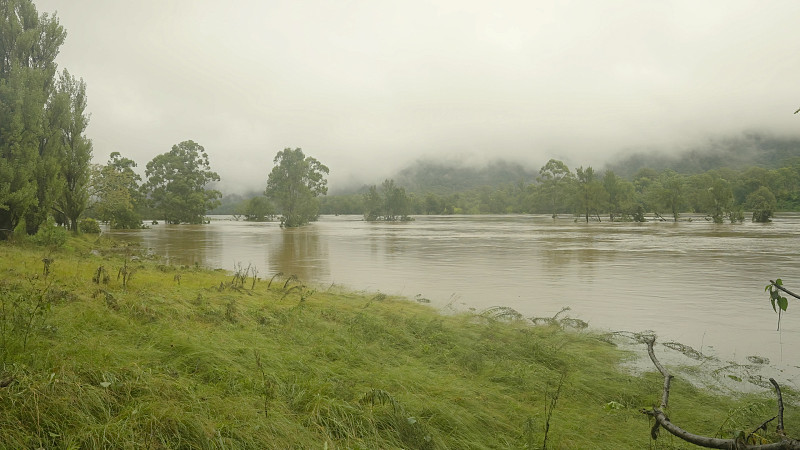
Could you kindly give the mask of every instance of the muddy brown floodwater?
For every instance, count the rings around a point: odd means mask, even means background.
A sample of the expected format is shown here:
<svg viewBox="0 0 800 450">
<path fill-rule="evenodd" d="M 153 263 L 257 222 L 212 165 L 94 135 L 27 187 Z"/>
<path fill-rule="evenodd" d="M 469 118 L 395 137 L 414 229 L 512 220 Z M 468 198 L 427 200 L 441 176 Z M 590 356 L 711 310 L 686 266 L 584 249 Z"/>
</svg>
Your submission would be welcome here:
<svg viewBox="0 0 800 450">
<path fill-rule="evenodd" d="M 554 220 L 547 216 L 419 216 L 409 223 L 369 223 L 356 216 L 322 216 L 318 222 L 299 229 L 283 230 L 275 223 L 236 222 L 225 216 L 214 217 L 208 225 L 153 225 L 150 229 L 109 232 L 113 236 L 135 242 L 179 264 L 194 264 L 232 270 L 237 263 L 256 265 L 263 279 L 280 272 L 323 286 L 334 283 L 359 291 L 374 291 L 426 299 L 439 308 L 480 311 L 493 306 L 509 306 L 527 317 L 551 316 L 568 305 L 570 316 L 588 321 L 591 327 L 602 330 L 655 331 L 661 341 L 673 340 L 724 360 L 747 364 L 749 355 L 768 358 L 773 366 L 796 385 L 800 379 L 800 300 L 790 300 L 788 313 L 782 317 L 781 332 L 776 331 L 777 318 L 763 289 L 770 279 L 782 278 L 787 287 L 800 291 L 800 214 L 781 214 L 770 224 L 712 224 L 698 217 L 691 221 L 632 223 L 580 223 L 569 217 Z"/>
</svg>

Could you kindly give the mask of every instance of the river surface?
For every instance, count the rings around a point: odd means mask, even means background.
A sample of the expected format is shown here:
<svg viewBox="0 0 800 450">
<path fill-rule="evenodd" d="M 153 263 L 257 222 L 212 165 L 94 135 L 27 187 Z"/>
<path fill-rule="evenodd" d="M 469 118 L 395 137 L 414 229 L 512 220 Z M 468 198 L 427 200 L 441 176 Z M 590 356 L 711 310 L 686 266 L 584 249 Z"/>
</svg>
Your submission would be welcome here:
<svg viewBox="0 0 800 450">
<path fill-rule="evenodd" d="M 800 214 L 782 214 L 769 224 L 748 223 L 715 225 L 704 220 L 641 223 L 580 223 L 568 218 L 554 220 L 547 216 L 420 216 L 408 223 L 365 223 L 360 216 L 322 216 L 318 222 L 299 229 L 283 230 L 275 223 L 237 222 L 224 217 L 213 218 L 209 225 L 153 225 L 150 229 L 108 232 L 115 237 L 136 242 L 175 263 L 233 270 L 237 263 L 255 265 L 263 279 L 280 272 L 323 287 L 334 283 L 357 291 L 380 292 L 430 300 L 432 305 L 447 310 L 482 310 L 495 306 L 509 306 L 527 317 L 551 317 L 567 305 L 569 316 L 587 321 L 592 328 L 604 330 L 655 331 L 660 341 L 673 340 L 723 360 L 746 364 L 748 355 L 767 357 L 774 369 L 796 385 L 800 380 L 800 300 L 790 299 L 788 313 L 783 315 L 780 332 L 776 331 L 777 318 L 763 289 L 770 279 L 782 277 L 787 288 L 800 292 Z"/>
</svg>

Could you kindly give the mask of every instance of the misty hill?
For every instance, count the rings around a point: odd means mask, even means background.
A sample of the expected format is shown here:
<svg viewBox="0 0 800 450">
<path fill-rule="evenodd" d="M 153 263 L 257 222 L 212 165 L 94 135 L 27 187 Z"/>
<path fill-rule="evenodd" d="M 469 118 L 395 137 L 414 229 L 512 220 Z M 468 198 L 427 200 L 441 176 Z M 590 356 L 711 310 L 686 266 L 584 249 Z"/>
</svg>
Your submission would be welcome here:
<svg viewBox="0 0 800 450">
<path fill-rule="evenodd" d="M 667 155 L 659 153 L 637 153 L 607 164 L 606 169 L 612 170 L 619 176 L 630 178 L 640 169 L 646 167 L 658 170 L 671 169 L 679 173 L 694 174 L 725 167 L 735 169 L 740 169 L 751 166 L 756 166 L 772 169 L 780 167 L 792 158 L 800 158 L 800 137 L 780 137 L 757 133 L 746 133 L 741 136 L 712 140 L 675 155 Z"/>
<path fill-rule="evenodd" d="M 410 192 L 432 192 L 440 195 L 466 191 L 483 186 L 499 187 L 521 181 L 527 184 L 534 182 L 538 174 L 538 170 L 527 168 L 520 164 L 501 160 L 496 160 L 483 167 L 475 167 L 453 162 L 440 162 L 428 160 L 418 160 L 400 171 L 392 177 L 397 185 L 405 187 Z"/>
</svg>

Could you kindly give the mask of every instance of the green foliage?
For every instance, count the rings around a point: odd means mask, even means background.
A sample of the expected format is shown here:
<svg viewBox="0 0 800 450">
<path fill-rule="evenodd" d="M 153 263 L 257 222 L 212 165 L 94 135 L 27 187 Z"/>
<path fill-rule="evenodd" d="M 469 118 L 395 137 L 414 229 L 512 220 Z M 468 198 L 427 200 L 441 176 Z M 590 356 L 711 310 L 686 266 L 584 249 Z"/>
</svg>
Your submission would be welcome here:
<svg viewBox="0 0 800 450">
<path fill-rule="evenodd" d="M 57 225 L 53 217 L 49 217 L 45 223 L 40 227 L 35 235 L 30 238 L 32 242 L 38 245 L 53 249 L 63 247 L 68 239 L 68 231 L 63 227 Z"/>
<path fill-rule="evenodd" d="M 775 193 L 775 205 L 771 211 L 800 208 L 800 160 L 787 162 L 789 166 L 771 170 L 752 167 L 740 171 L 725 169 L 687 176 L 668 169 L 661 172 L 648 168 L 639 169 L 632 180 L 623 179 L 612 171 L 606 171 L 601 178 L 592 170 L 590 183 L 585 180 L 578 181 L 562 162 L 553 159 L 543 168 L 537 184 L 526 184 L 520 181 L 497 186 L 485 186 L 447 195 L 431 192 L 407 195 L 410 214 L 473 214 L 546 213 L 555 215 L 572 210 L 586 218 L 587 214 L 593 216 L 607 213 L 612 220 L 646 221 L 649 213 L 662 220 L 668 215 L 676 222 L 684 212 L 703 213 L 711 220 L 721 223 L 728 218 L 734 223 L 744 220 L 744 209 L 759 203 L 746 203 L 747 198 L 763 187 Z M 363 214 L 367 219 L 383 217 L 384 197 L 379 186 L 364 187 L 364 192 L 358 194 L 331 196 L 322 200 L 321 212 L 325 214 Z M 394 187 L 409 189 L 397 182 Z M 762 215 L 756 213 L 755 222 Z"/>
<path fill-rule="evenodd" d="M 746 207 L 752 211 L 752 221 L 761 223 L 770 222 L 776 208 L 776 198 L 768 187 L 764 186 L 760 186 L 756 191 L 747 196 L 746 203 Z"/>
<path fill-rule="evenodd" d="M 556 219 L 558 211 L 563 207 L 565 199 L 565 190 L 574 178 L 569 168 L 562 162 L 551 158 L 540 170 L 537 180 L 540 184 L 550 200 L 550 205 L 552 213 L 552 217 Z"/>
<path fill-rule="evenodd" d="M 316 197 L 327 194 L 327 181 L 325 177 L 329 172 L 328 168 L 313 157 L 306 157 L 300 148 L 293 149 L 286 148 L 282 151 L 278 152 L 274 159 L 275 166 L 269 173 L 265 195 L 276 204 L 281 215 L 281 227 L 299 227 L 317 219 L 319 212 L 319 203 Z"/>
<path fill-rule="evenodd" d="M 99 224 L 95 219 L 91 218 L 85 218 L 80 221 L 79 225 L 81 232 L 85 233 L 94 234 L 100 234 L 101 230 Z"/>
<path fill-rule="evenodd" d="M 67 221 L 69 228 L 75 232 L 79 232 L 78 220 L 88 206 L 91 169 L 90 164 L 92 156 L 92 142 L 84 135 L 89 119 L 85 110 L 87 105 L 85 81 L 77 80 L 64 69 L 59 78 L 55 95 L 50 104 L 50 123 L 53 130 L 52 142 L 59 147 L 59 158 L 60 174 L 63 184 L 61 195 L 56 199 L 54 207 Z"/>
<path fill-rule="evenodd" d="M 589 222 L 590 213 L 597 214 L 605 208 L 608 200 L 608 193 L 597 178 L 592 167 L 583 168 L 579 166 L 576 170 L 575 186 L 576 186 L 574 199 L 577 211 L 581 214 L 585 214 L 585 222 Z"/>
<path fill-rule="evenodd" d="M 63 143 L 57 121 L 58 96 L 54 95 L 56 67 L 55 58 L 66 35 L 55 16 L 38 15 L 35 5 L 29 0 L 11 0 L 4 2 L 0 14 L 0 33 L 3 43 L 0 47 L 0 230 L 14 230 L 24 220 L 27 234 L 34 234 L 50 214 L 56 200 L 61 194 L 64 183 L 60 170 Z"/>
<path fill-rule="evenodd" d="M 169 223 L 188 223 L 197 224 L 202 223 L 205 212 L 217 206 L 221 193 L 216 190 L 205 188 L 208 183 L 220 180 L 219 175 L 211 170 L 207 154 L 202 146 L 189 139 L 173 146 L 170 152 L 158 155 L 146 165 L 146 174 L 148 179 L 143 187 L 152 205 L 162 213 L 165 221 Z"/>
<path fill-rule="evenodd" d="M 412 219 L 409 216 L 411 208 L 411 203 L 409 198 L 406 193 L 404 188 L 395 185 L 394 180 L 387 179 L 383 183 L 379 192 L 376 186 L 370 186 L 369 191 L 364 196 L 364 219 L 368 221 L 384 220 L 387 221 L 407 221 Z"/>
<path fill-rule="evenodd" d="M 679 213 L 683 208 L 685 201 L 685 182 L 684 177 L 671 170 L 667 169 L 660 174 L 656 186 L 654 187 L 656 200 L 660 206 L 664 206 L 665 210 L 670 212 L 673 217 L 673 221 L 678 222 Z"/>
<path fill-rule="evenodd" d="M 142 227 L 142 220 L 137 211 L 144 201 L 139 185 L 141 178 L 133 169 L 137 164 L 133 161 L 124 157 L 118 152 L 112 152 L 106 165 L 96 168 L 93 173 L 93 185 L 95 200 L 91 208 L 93 213 L 98 219 L 107 223 L 113 229 L 135 229 Z"/>
<path fill-rule="evenodd" d="M 47 277 L 52 260 L 45 259 L 45 271 L 42 275 L 36 274 L 27 274 L 24 280 L 4 281 L 0 282 L 0 364 L 4 365 L 13 362 L 19 362 L 27 357 L 28 344 L 38 336 L 38 330 L 42 328 L 47 319 L 54 299 L 61 294 Z"/>
<path fill-rule="evenodd" d="M 620 178 L 612 171 L 606 171 L 603 177 L 602 183 L 604 188 L 608 195 L 608 210 L 611 222 L 616 219 L 625 220 L 629 220 L 634 215 L 637 206 L 635 192 L 635 188 L 632 182 Z"/>
<path fill-rule="evenodd" d="M 688 178 L 687 182 L 690 191 L 689 202 L 694 211 L 704 213 L 708 215 L 714 223 L 723 223 L 725 215 L 730 211 L 733 205 L 733 192 L 730 183 L 717 172 L 711 172 L 698 175 L 694 175 Z"/>
<path fill-rule="evenodd" d="M 247 221 L 252 221 L 261 222 L 271 220 L 275 215 L 275 209 L 271 202 L 264 195 L 258 195 L 246 201 L 242 213 Z"/>
<path fill-rule="evenodd" d="M 788 307 L 788 299 L 781 295 L 783 284 L 782 279 L 778 278 L 774 282 L 770 282 L 765 288 L 765 291 L 768 291 L 770 296 L 770 301 L 773 309 L 778 315 L 778 330 L 780 330 L 781 313 L 786 311 Z"/>
</svg>

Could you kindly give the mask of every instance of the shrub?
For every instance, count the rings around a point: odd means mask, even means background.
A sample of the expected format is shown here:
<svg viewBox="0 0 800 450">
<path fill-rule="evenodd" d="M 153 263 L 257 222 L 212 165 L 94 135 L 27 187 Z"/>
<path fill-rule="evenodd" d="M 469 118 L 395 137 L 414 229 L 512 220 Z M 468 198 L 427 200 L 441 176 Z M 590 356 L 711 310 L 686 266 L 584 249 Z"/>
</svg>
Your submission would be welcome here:
<svg viewBox="0 0 800 450">
<path fill-rule="evenodd" d="M 84 233 L 95 234 L 100 234 L 101 230 L 99 224 L 95 219 L 91 218 L 85 218 L 80 221 L 79 226 L 80 230 Z"/>
<path fill-rule="evenodd" d="M 68 231 L 64 228 L 57 225 L 52 217 L 49 217 L 46 222 L 40 226 L 36 234 L 31 237 L 31 241 L 38 245 L 56 248 L 64 246 L 68 238 Z"/>
</svg>

